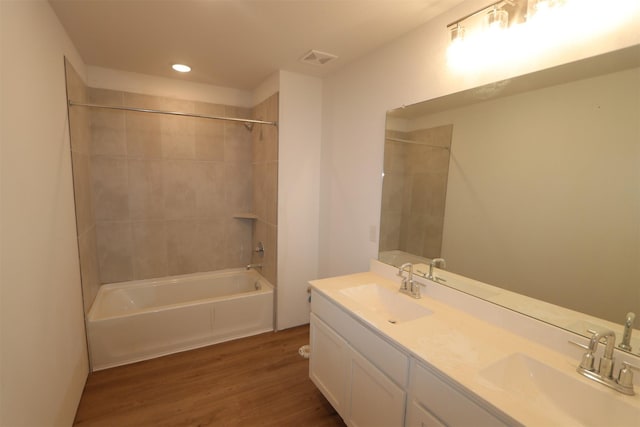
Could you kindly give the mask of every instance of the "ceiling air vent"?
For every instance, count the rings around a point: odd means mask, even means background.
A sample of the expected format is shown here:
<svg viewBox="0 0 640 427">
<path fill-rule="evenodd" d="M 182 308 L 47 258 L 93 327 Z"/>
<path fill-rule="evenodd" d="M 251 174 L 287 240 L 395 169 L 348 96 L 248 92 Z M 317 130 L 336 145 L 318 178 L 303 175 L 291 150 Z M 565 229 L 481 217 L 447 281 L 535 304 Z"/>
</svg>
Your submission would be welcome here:
<svg viewBox="0 0 640 427">
<path fill-rule="evenodd" d="M 314 65 L 324 65 L 333 60 L 337 58 L 337 56 L 332 54 L 327 53 L 315 50 L 311 50 L 303 55 L 300 59 L 301 62 Z"/>
</svg>

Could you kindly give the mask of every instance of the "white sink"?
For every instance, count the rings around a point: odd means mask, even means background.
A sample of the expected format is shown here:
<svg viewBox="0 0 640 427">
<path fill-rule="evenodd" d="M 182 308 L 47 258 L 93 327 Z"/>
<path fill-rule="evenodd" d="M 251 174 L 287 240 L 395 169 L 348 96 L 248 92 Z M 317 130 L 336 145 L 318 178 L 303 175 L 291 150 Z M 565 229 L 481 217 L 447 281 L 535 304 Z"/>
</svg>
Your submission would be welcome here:
<svg viewBox="0 0 640 427">
<path fill-rule="evenodd" d="M 531 405 L 544 411 L 559 424 L 572 424 L 588 426 L 597 426 L 636 427 L 640 426 L 640 410 L 624 402 L 614 391 L 595 383 L 592 387 L 582 382 L 577 372 L 573 375 L 559 371 L 521 353 L 515 353 L 491 365 L 480 372 L 481 377 L 496 387 L 526 400 Z"/>
<path fill-rule="evenodd" d="M 374 283 L 352 287 L 340 290 L 340 293 L 350 298 L 355 304 L 372 313 L 383 318 L 390 323 L 395 324 L 414 320 L 432 314 L 430 310 L 420 305 L 408 295 L 402 294 L 396 291 L 392 291 L 384 287 Z"/>
</svg>

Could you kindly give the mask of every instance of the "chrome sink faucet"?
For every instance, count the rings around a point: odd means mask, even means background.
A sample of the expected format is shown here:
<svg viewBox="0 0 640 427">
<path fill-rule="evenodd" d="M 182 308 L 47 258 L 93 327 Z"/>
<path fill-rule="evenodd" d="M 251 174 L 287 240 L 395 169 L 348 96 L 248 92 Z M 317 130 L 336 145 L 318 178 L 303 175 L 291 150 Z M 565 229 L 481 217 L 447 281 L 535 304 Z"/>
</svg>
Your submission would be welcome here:
<svg viewBox="0 0 640 427">
<path fill-rule="evenodd" d="M 633 330 L 633 326 L 635 318 L 635 314 L 633 312 L 629 312 L 626 316 L 624 327 L 623 336 L 621 342 L 618 346 L 621 350 L 631 351 L 632 349 L 630 342 L 631 340 L 631 335 Z"/>
<path fill-rule="evenodd" d="M 620 371 L 617 379 L 613 378 L 614 359 L 613 354 L 615 346 L 615 333 L 610 330 L 588 330 L 592 335 L 588 345 L 581 344 L 570 340 L 570 342 L 587 350 L 583 355 L 580 363 L 577 368 L 577 372 L 586 377 L 611 388 L 624 394 L 631 395 L 635 394 L 633 386 L 633 373 L 630 369 L 639 369 L 626 362 L 623 362 L 623 367 Z M 595 366 L 595 354 L 598 345 L 603 339 L 605 342 L 605 349 L 596 369 Z"/>
<path fill-rule="evenodd" d="M 428 274 L 426 278 L 430 280 L 436 281 L 439 279 L 434 275 L 433 268 L 439 266 L 443 269 L 446 268 L 446 263 L 445 259 L 441 258 L 435 258 L 430 261 L 429 266 L 429 270 Z"/>
<path fill-rule="evenodd" d="M 416 299 L 421 298 L 420 289 L 420 284 L 413 280 L 413 264 L 409 263 L 405 263 L 399 267 L 397 275 L 402 278 L 400 287 L 399 292 L 404 293 L 411 296 Z M 406 278 L 403 273 L 408 271 L 408 275 Z"/>
</svg>

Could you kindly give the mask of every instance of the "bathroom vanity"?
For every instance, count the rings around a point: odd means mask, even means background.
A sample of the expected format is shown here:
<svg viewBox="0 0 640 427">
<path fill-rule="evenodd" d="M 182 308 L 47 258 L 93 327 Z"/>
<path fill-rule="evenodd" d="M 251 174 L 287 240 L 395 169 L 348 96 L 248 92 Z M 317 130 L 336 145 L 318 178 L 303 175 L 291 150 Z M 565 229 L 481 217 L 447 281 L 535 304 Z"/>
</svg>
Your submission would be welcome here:
<svg viewBox="0 0 640 427">
<path fill-rule="evenodd" d="M 420 300 L 398 292 L 400 279 L 394 275 L 398 270 L 373 260 L 370 272 L 312 281 L 310 377 L 349 426 L 373 427 L 412 426 L 510 426 L 587 425 L 640 426 L 640 395 L 626 396 L 581 376 L 575 371 L 584 350 L 568 342 L 585 343 L 584 338 L 422 278 L 414 278 L 423 291 Z M 616 354 L 616 370 L 628 355 Z M 636 374 L 636 390 L 640 375 Z"/>
</svg>

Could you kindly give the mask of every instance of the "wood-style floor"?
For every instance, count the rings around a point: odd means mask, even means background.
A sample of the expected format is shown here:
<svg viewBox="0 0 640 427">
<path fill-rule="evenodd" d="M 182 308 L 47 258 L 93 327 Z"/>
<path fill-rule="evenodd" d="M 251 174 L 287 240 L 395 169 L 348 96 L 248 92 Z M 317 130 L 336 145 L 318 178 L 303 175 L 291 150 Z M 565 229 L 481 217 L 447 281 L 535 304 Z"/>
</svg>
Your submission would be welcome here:
<svg viewBox="0 0 640 427">
<path fill-rule="evenodd" d="M 344 426 L 343 421 L 308 378 L 308 360 L 298 355 L 298 347 L 309 343 L 309 327 L 303 326 L 274 333 L 269 333 L 93 373 L 89 377 L 79 406 L 74 425 L 119 427 L 130 426 L 241 426 L 245 427 L 260 426 Z"/>
</svg>

